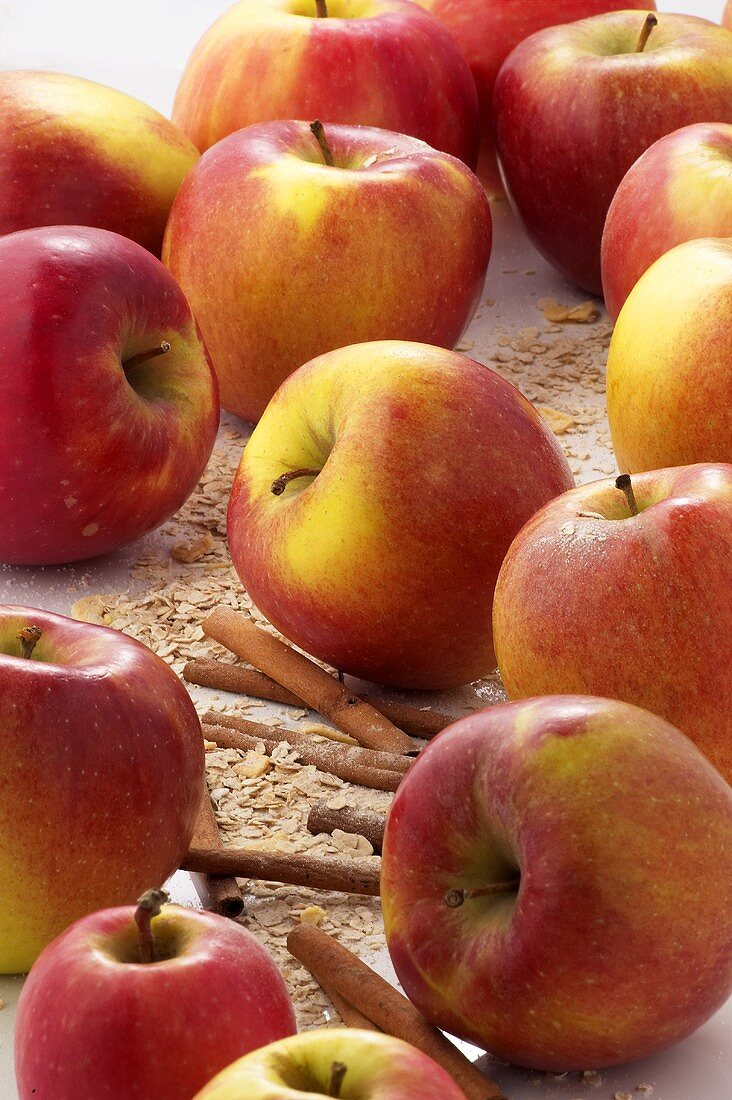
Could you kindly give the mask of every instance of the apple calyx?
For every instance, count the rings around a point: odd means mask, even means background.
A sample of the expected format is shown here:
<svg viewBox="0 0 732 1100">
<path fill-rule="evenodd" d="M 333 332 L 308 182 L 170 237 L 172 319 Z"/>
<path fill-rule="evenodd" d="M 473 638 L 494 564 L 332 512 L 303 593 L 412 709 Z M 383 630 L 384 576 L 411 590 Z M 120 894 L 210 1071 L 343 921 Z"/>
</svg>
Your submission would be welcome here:
<svg viewBox="0 0 732 1100">
<path fill-rule="evenodd" d="M 334 1061 L 331 1066 L 331 1072 L 328 1090 L 328 1095 L 335 1098 L 340 1098 L 342 1084 L 348 1070 L 347 1064 L 338 1061 Z"/>
<path fill-rule="evenodd" d="M 126 370 L 133 368 L 151 359 L 167 353 L 171 350 L 171 345 L 167 340 L 163 340 L 159 346 L 136 354 L 129 359 L 123 362 L 123 368 Z"/>
<path fill-rule="evenodd" d="M 657 16 L 653 13 L 648 13 L 645 19 L 636 47 L 636 52 L 642 52 L 654 27 L 658 24 Z"/>
<path fill-rule="evenodd" d="M 21 641 L 21 657 L 24 659 L 30 659 L 35 648 L 43 633 L 40 627 L 35 625 L 31 625 L 21 629 L 16 636 Z"/>
<path fill-rule="evenodd" d="M 615 480 L 615 486 L 624 493 L 632 516 L 638 515 L 640 511 L 635 496 L 630 475 L 626 474 L 622 474 Z"/>
<path fill-rule="evenodd" d="M 145 964 L 156 962 L 155 944 L 151 925 L 152 919 L 160 913 L 162 905 L 170 901 L 167 891 L 160 889 L 153 889 L 145 892 L 139 899 L 135 914 L 135 921 L 137 928 L 141 962 Z"/>
<path fill-rule="evenodd" d="M 316 8 L 316 14 L 318 18 L 324 18 L 328 16 L 328 12 L 326 0 L 315 0 Z"/>
<path fill-rule="evenodd" d="M 271 493 L 276 496 L 282 495 L 290 481 L 299 478 L 307 476 L 314 477 L 321 473 L 320 469 L 314 469 L 301 468 L 294 470 L 285 472 L 272 483 L 271 488 Z"/>
<path fill-rule="evenodd" d="M 328 142 L 325 133 L 324 127 L 321 121 L 317 119 L 310 124 L 310 131 L 315 137 L 321 150 L 326 166 L 330 167 L 334 166 L 334 159 Z"/>
<path fill-rule="evenodd" d="M 513 879 L 491 884 L 484 887 L 469 889 L 452 889 L 447 891 L 444 897 L 445 904 L 451 908 L 460 908 L 466 901 L 481 897 L 491 896 L 516 890 L 520 883 L 519 877 Z"/>
</svg>

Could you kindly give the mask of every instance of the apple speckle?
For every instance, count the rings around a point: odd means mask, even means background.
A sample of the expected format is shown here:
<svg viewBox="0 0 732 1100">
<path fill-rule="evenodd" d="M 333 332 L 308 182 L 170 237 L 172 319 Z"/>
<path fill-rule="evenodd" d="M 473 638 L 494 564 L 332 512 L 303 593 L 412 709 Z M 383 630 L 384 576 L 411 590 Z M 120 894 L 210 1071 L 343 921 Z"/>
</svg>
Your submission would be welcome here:
<svg viewBox="0 0 732 1100">
<path fill-rule="evenodd" d="M 95 522 L 87 525 L 82 529 L 82 536 L 86 537 L 90 537 L 96 534 L 99 530 L 99 524 Z"/>
</svg>

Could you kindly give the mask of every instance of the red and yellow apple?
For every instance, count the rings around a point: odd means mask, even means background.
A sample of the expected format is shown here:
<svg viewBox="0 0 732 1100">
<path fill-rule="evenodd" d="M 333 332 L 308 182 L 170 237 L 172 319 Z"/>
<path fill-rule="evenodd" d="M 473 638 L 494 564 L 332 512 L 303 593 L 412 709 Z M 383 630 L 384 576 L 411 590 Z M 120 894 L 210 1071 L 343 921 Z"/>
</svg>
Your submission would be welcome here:
<svg viewBox="0 0 732 1100">
<path fill-rule="evenodd" d="M 732 0 L 727 0 L 723 14 L 722 21 L 722 25 L 732 31 Z"/>
<path fill-rule="evenodd" d="M 704 462 L 732 462 L 732 239 L 699 239 L 676 246 L 656 260 L 635 285 L 621 309 L 611 341 L 607 367 L 607 408 L 613 446 L 620 469 L 626 473 Z"/>
<path fill-rule="evenodd" d="M 446 25 L 453 35 L 470 65 L 477 89 L 480 112 L 481 140 L 477 172 L 490 196 L 500 196 L 503 191 L 494 145 L 492 100 L 495 82 L 500 66 L 513 49 L 527 37 L 543 28 L 571 22 L 608 11 L 637 8 L 655 10 L 655 0 L 529 0 L 416 0 L 420 5 L 430 11 Z"/>
<path fill-rule="evenodd" d="M 516 1064 L 558 1072 L 611 1065 L 647 1056 L 680 1040 L 702 1024 L 732 993 L 732 790 L 688 739 L 668 723 L 638 708 L 605 699 L 574 696 L 539 698 L 496 706 L 455 723 L 424 750 L 398 789 L 387 820 L 382 861 L 381 891 L 388 948 L 400 983 L 415 1006 L 439 1027 Z M 592 658 L 591 642 L 585 638 L 583 658 Z"/>
<path fill-rule="evenodd" d="M 173 208 L 165 239 L 164 259 L 192 306 L 218 375 L 224 407 L 247 420 L 257 420 L 282 381 L 310 358 L 344 345 L 382 338 L 416 340 L 453 347 L 470 321 L 480 298 L 491 248 L 491 216 L 480 183 L 461 162 L 412 138 L 371 128 L 328 126 L 324 131 L 332 166 L 305 122 L 277 122 L 251 127 L 231 136 L 206 153 L 181 190 Z"/>
<path fill-rule="evenodd" d="M 36 608 L 0 607 L 0 956 L 0 973 L 27 971 L 43 947 L 80 916 L 102 907 L 132 903 L 151 882 L 162 882 L 177 869 L 190 843 L 200 804 L 204 772 L 203 744 L 199 719 L 183 685 L 165 663 L 143 645 L 116 631 L 78 622 Z"/>
<path fill-rule="evenodd" d="M 516 389 L 489 368 L 449 351 L 416 343 L 385 341 L 348 347 L 317 358 L 293 374 L 278 390 L 248 442 L 235 478 L 228 513 L 229 547 L 234 564 L 253 601 L 277 628 L 296 645 L 337 668 L 368 680 L 400 687 L 435 689 L 467 683 L 490 673 L 495 666 L 491 627 L 491 607 L 496 576 L 512 538 L 537 509 L 574 483 L 558 443 L 535 409 Z"/>
<path fill-rule="evenodd" d="M 403 1041 L 381 1033 L 349 1028 L 324 1028 L 305 1032 L 295 1037 L 283 1040 L 246 1056 L 223 1071 L 196 1096 L 195 1100 L 326 1100 L 331 1096 L 346 1100 L 464 1100 L 464 1094 L 443 1069 L 427 1056 Z"/>
<path fill-rule="evenodd" d="M 685 241 L 707 237 L 732 237 L 732 125 L 699 123 L 678 130 L 654 143 L 635 163 L 624 177 L 611 203 L 603 231 L 601 256 L 603 293 L 608 311 L 615 320 L 630 292 L 641 276 L 659 256 Z"/>
<path fill-rule="evenodd" d="M 20 231 L 0 239 L 0 345 L 3 351 L 0 378 L 0 561 L 17 564 L 53 564 L 84 559 L 113 550 L 153 529 L 175 512 L 191 494 L 210 455 L 216 436 L 219 412 L 216 382 L 186 298 L 158 259 L 133 241 L 101 229 L 63 226 Z"/>
<path fill-rule="evenodd" d="M 729 716 L 732 697 L 732 465 L 699 465 L 644 473 L 631 479 L 634 506 L 611 478 L 582 486 L 552 501 L 532 518 L 513 542 L 499 575 L 494 602 L 494 639 L 503 681 L 510 698 L 556 693 L 603 695 L 633 703 L 665 718 L 695 742 L 728 781 L 732 781 L 732 741 Z"/>
<path fill-rule="evenodd" d="M 497 148 L 510 198 L 533 242 L 548 261 L 573 282 L 594 293 L 601 293 L 600 253 L 603 225 L 616 189 L 635 160 L 658 139 L 679 128 L 697 122 L 732 122 L 732 34 L 719 26 L 691 16 L 662 13 L 652 16 L 625 10 L 541 31 L 521 43 L 504 63 L 496 81 L 494 104 Z M 645 19 L 656 19 L 658 24 L 649 31 Z"/>
<path fill-rule="evenodd" d="M 479 141 L 478 100 L 468 63 L 444 26 L 414 3 L 399 0 L 320 0 L 324 16 L 319 17 L 317 0 L 239 0 L 204 34 L 187 63 L 176 96 L 172 118 L 202 152 L 229 134 L 251 124 L 280 119 L 319 119 L 327 123 L 367 125 L 410 135 L 475 166 Z"/>
<path fill-rule="evenodd" d="M 176 126 L 151 107 L 119 91 L 76 77 L 54 72 L 10 71 L 0 73 L 0 234 L 41 226 L 60 225 L 89 225 L 120 233 L 159 255 L 169 209 L 182 180 L 198 159 L 198 150 Z"/>
<path fill-rule="evenodd" d="M 295 1014 L 285 983 L 268 951 L 244 927 L 217 915 L 166 905 L 149 924 L 155 951 L 153 960 L 146 962 L 138 938 L 134 907 L 107 909 L 79 920 L 49 945 L 35 963 L 20 995 L 15 1026 L 15 1066 L 20 1100 L 42 1097 L 65 1100 L 111 1095 L 130 1100 L 189 1100 L 212 1076 L 246 1053 L 296 1033 Z"/>
</svg>

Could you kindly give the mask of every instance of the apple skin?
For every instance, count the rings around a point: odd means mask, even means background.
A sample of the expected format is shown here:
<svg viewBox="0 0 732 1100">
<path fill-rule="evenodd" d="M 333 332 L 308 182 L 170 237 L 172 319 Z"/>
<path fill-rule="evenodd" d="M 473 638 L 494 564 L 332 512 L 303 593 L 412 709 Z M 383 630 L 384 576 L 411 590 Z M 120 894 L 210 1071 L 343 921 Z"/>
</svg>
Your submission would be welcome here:
<svg viewBox="0 0 732 1100">
<path fill-rule="evenodd" d="M 481 139 L 477 171 L 490 197 L 500 197 L 504 191 L 496 156 L 493 138 L 492 102 L 495 82 L 500 66 L 513 49 L 525 38 L 543 28 L 571 22 L 608 11 L 633 9 L 656 10 L 655 0 L 533 0 L 529 3 L 524 0 L 416 0 L 419 4 L 441 20 L 451 32 L 469 63 L 475 81 L 480 109 Z"/>
<path fill-rule="evenodd" d="M 64 1100 L 115 1095 L 130 1100 L 189 1100 L 215 1074 L 250 1051 L 295 1033 L 295 1014 L 285 983 L 266 949 L 240 925 L 214 914 L 167 905 L 151 924 L 156 943 L 177 953 L 150 965 L 139 962 L 133 906 L 98 911 L 75 923 L 48 946 L 35 963 L 20 995 L 15 1027 L 15 1068 L 20 1100 L 42 1097 Z"/>
<path fill-rule="evenodd" d="M 215 442 L 219 413 L 216 380 L 185 297 L 161 263 L 145 249 L 120 235 L 94 228 L 62 226 L 25 230 L 0 239 L 0 339 L 4 364 L 0 379 L 0 470 L 0 561 L 15 564 L 51 564 L 75 561 L 108 552 L 152 530 L 179 509 L 195 487 Z M 171 344 L 169 352 L 125 372 L 122 362 L 165 341 Z"/>
<path fill-rule="evenodd" d="M 151 882 L 162 883 L 178 867 L 190 843 L 200 804 L 205 769 L 201 725 L 185 688 L 168 666 L 146 647 L 121 633 L 32 608 L 1 606 L 0 611 L 0 759 L 6 763 L 0 771 L 0 974 L 26 971 L 43 948 L 73 921 L 97 908 L 134 902 Z M 21 659 L 17 631 L 31 624 L 43 632 L 31 659 Z"/>
<path fill-rule="evenodd" d="M 252 1053 L 226 1069 L 203 1089 L 193 1100 L 326 1100 L 332 1094 L 328 1089 L 333 1063 L 341 1063 L 349 1067 L 338 1095 L 344 1100 L 440 1100 L 464 1100 L 464 1095 L 448 1074 L 429 1057 L 405 1042 L 382 1033 L 348 1028 L 323 1028 L 308 1031 Z"/>
<path fill-rule="evenodd" d="M 547 697 L 496 706 L 460 721 L 438 736 L 422 753 L 400 786 L 388 817 L 382 859 L 382 901 L 389 953 L 406 995 L 433 1023 L 515 1064 L 557 1072 L 605 1066 L 639 1058 L 675 1043 L 701 1025 L 732 992 L 732 790 L 686 738 L 663 720 L 623 703 L 588 697 Z M 517 877 L 519 888 L 449 908 L 444 897 L 450 889 L 474 889 Z"/>
<path fill-rule="evenodd" d="M 461 162 L 412 138 L 371 128 L 327 126 L 326 133 L 337 167 L 328 167 L 306 122 L 278 122 L 253 126 L 229 137 L 207 153 L 185 183 L 173 207 L 165 241 L 164 260 L 186 294 L 202 330 L 220 381 L 223 406 L 246 420 L 258 420 L 280 383 L 294 370 L 317 355 L 348 344 L 384 338 L 416 340 L 453 347 L 469 323 L 480 299 L 491 249 L 491 213 L 479 182 Z"/>
<path fill-rule="evenodd" d="M 0 234 L 46 225 L 90 225 L 120 233 L 159 255 L 168 214 L 179 185 L 198 159 L 198 150 L 175 125 L 151 107 L 119 91 L 76 77 L 54 72 L 10 71 L 0 73 Z"/>
<path fill-rule="evenodd" d="M 255 123 L 281 119 L 300 119 L 376 127 L 414 136 L 474 167 L 477 158 L 479 135 L 477 94 L 468 64 L 443 24 L 406 0 L 328 0 L 328 18 L 315 18 L 315 0 L 242 0 L 222 15 L 197 44 L 180 80 L 171 117 L 202 152 L 232 132 Z"/>
<path fill-rule="evenodd" d="M 229 548 L 235 568 L 257 607 L 290 641 L 334 667 L 364 679 L 403 688 L 439 689 L 474 681 L 495 669 L 490 608 L 497 573 L 513 536 L 539 507 L 574 484 L 571 472 L 554 436 L 528 401 L 496 372 L 455 353 L 416 343 L 385 341 L 345 348 L 320 357 L 300 369 L 282 385 L 247 444 L 234 481 L 228 512 Z M 285 472 L 303 468 L 320 470 L 319 475 L 290 481 L 281 497 L 271 493 L 272 482 Z"/>
<path fill-rule="evenodd" d="M 619 315 L 610 345 L 607 369 L 607 408 L 613 446 L 621 471 L 628 472 L 704 462 L 732 462 L 732 239 L 699 239 L 680 244 L 657 259 L 632 290 Z"/>
<path fill-rule="evenodd" d="M 536 248 L 567 278 L 593 293 L 602 293 L 600 257 L 603 225 L 616 189 L 635 160 L 659 138 L 679 128 L 697 122 L 732 122 L 732 34 L 719 26 L 691 16 L 661 13 L 643 52 L 634 52 L 645 17 L 639 12 L 615 12 L 538 32 L 519 45 L 504 63 L 496 81 L 494 103 L 497 147 L 509 196 Z"/>
<path fill-rule="evenodd" d="M 513 542 L 499 575 L 494 602 L 494 638 L 503 682 L 511 699 L 555 692 L 570 694 L 599 694 L 633 703 L 665 718 L 695 742 L 728 781 L 732 781 L 732 743 L 728 712 L 732 695 L 732 465 L 701 465 L 648 472 L 631 478 L 640 513 L 632 518 L 624 495 L 609 479 L 582 486 L 550 503 L 534 516 Z"/>
<path fill-rule="evenodd" d="M 609 314 L 615 320 L 629 294 L 641 276 L 659 256 L 685 241 L 709 237 L 732 237 L 732 125 L 699 123 L 678 130 L 654 143 L 635 163 L 624 177 L 611 203 L 603 231 L 601 257 L 603 293 Z"/>
<path fill-rule="evenodd" d="M 732 30 L 732 0 L 727 0 L 723 14 L 722 21 L 722 25 L 728 29 Z"/>
</svg>

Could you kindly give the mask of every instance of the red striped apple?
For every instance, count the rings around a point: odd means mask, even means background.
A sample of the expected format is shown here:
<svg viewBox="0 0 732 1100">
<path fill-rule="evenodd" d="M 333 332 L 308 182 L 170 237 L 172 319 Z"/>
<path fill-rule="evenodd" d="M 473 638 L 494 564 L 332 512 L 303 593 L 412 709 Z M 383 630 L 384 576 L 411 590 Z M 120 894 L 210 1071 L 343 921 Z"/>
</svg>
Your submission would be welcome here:
<svg viewBox="0 0 732 1100">
<path fill-rule="evenodd" d="M 722 25 L 731 30 L 732 30 L 732 0 L 727 0 L 723 14 Z"/>
<path fill-rule="evenodd" d="M 3 356 L 0 377 L 0 517 L 0 561 L 18 564 L 50 564 L 80 560 L 111 551 L 155 528 L 175 512 L 191 494 L 210 455 L 217 433 L 219 409 L 216 382 L 187 301 L 160 261 L 134 242 L 103 229 L 61 226 L 22 231 L 0 238 L 0 344 Z"/>
<path fill-rule="evenodd" d="M 491 607 L 496 576 L 512 538 L 536 509 L 574 484 L 571 473 L 555 438 L 531 404 L 494 371 L 452 352 L 416 343 L 385 341 L 343 348 L 307 363 L 281 386 L 248 442 L 235 478 L 228 513 L 229 547 L 234 564 L 253 601 L 279 630 L 301 648 L 336 667 L 368 680 L 408 688 L 440 688 L 467 683 L 491 672 L 495 666 L 491 627 Z"/>
<path fill-rule="evenodd" d="M 177 868 L 190 843 L 200 804 L 204 773 L 203 744 L 199 720 L 185 688 L 168 666 L 145 646 L 120 633 L 35 609 L 0 606 L 0 833 L 0 974 L 26 971 L 44 946 L 76 919 L 100 907 L 132 903 L 151 882 L 163 882 Z"/>
<path fill-rule="evenodd" d="M 656 260 L 631 291 L 619 315 L 610 345 L 607 368 L 607 407 L 613 445 L 620 470 L 632 472 L 704 462 L 732 462 L 732 239 L 699 239 L 676 246 Z"/>
<path fill-rule="evenodd" d="M 495 85 L 496 143 L 510 197 L 537 249 L 567 278 L 594 293 L 601 293 L 600 249 L 603 226 L 614 193 L 635 160 L 658 139 L 679 128 L 696 122 L 732 122 L 732 34 L 719 26 L 691 16 L 662 13 L 648 16 L 625 10 L 541 31 L 522 42 L 503 64 Z"/>
<path fill-rule="evenodd" d="M 348 1100 L 464 1100 L 464 1094 L 442 1068 L 426 1055 L 404 1042 L 381 1033 L 349 1028 L 324 1028 L 309 1031 L 252 1053 L 226 1069 L 197 1094 L 194 1100 L 324 1100 L 330 1097 Z"/>
<path fill-rule="evenodd" d="M 227 138 L 206 154 L 178 194 L 166 234 L 163 258 L 186 294 L 202 330 L 220 382 L 223 406 L 245 419 L 257 420 L 283 379 L 314 356 L 348 344 L 384 338 L 416 340 L 453 347 L 471 319 L 480 297 L 491 248 L 491 216 L 478 180 L 462 163 L 411 138 L 370 128 L 329 126 L 320 132 L 323 150 L 305 122 L 280 122 L 251 127 Z"/>
<path fill-rule="evenodd" d="M 678 130 L 654 143 L 635 163 L 624 177 L 610 206 L 603 231 L 601 256 L 603 293 L 608 311 L 615 320 L 630 292 L 641 276 L 659 256 L 684 241 L 706 237 L 732 237 L 732 125 L 699 123 Z"/>
<path fill-rule="evenodd" d="M 74 76 L 51 72 L 11 71 L 0 73 L 0 234 L 39 226 L 79 224 L 100 227 L 126 236 L 159 255 L 169 209 L 181 182 L 198 158 L 198 151 L 181 130 L 154 109 L 121 92 Z"/>
<path fill-rule="evenodd" d="M 20 1100 L 38 1097 L 68 1100 L 115 1095 L 126 1100 L 189 1100 L 214 1074 L 251 1051 L 294 1034 L 297 1022 L 286 986 L 269 952 L 242 926 L 217 915 L 167 905 L 150 920 L 148 906 L 159 892 L 153 891 L 142 899 L 143 906 L 108 909 L 82 918 L 49 945 L 35 963 L 20 995 L 15 1028 L 15 1067 Z"/>
<path fill-rule="evenodd" d="M 647 472 L 630 478 L 630 496 L 610 478 L 580 487 L 552 501 L 534 516 L 513 542 L 499 575 L 494 602 L 494 637 L 503 682 L 511 699 L 554 692 L 604 695 L 644 707 L 668 720 L 696 743 L 728 781 L 732 781 L 732 743 L 729 716 L 732 693 L 732 465 L 700 465 Z"/>
<path fill-rule="evenodd" d="M 496 706 L 457 722 L 427 747 L 401 783 L 388 816 L 384 841 L 381 887 L 387 941 L 392 961 L 406 995 L 434 1024 L 510 1062 L 558 1072 L 604 1066 L 644 1057 L 677 1042 L 702 1024 L 732 993 L 732 790 L 685 736 L 668 723 L 638 708 L 604 699 L 573 696 L 540 698 Z M 592 659 L 592 642 L 585 637 L 582 657 Z"/>
<path fill-rule="evenodd" d="M 251 124 L 280 119 L 320 119 L 328 123 L 357 124 L 387 129 L 418 138 L 475 166 L 479 134 L 477 95 L 469 67 L 448 31 L 438 21 L 407 0 L 239 0 L 202 37 L 186 65 L 176 96 L 172 118 L 202 152 L 229 134 Z"/>
</svg>

